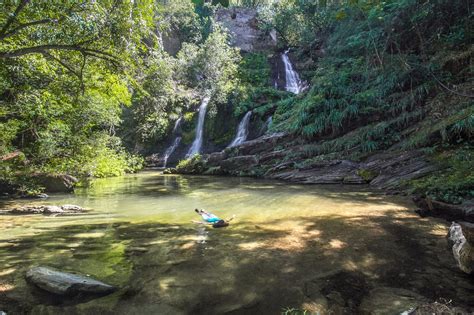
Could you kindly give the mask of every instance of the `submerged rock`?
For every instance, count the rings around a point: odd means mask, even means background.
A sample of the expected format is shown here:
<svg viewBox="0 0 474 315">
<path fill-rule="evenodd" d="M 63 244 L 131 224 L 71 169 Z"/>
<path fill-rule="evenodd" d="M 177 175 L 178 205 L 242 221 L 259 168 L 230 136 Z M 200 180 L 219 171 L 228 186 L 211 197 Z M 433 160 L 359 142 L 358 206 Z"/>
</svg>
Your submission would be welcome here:
<svg viewBox="0 0 474 315">
<path fill-rule="evenodd" d="M 474 223 L 462 222 L 457 223 L 453 222 L 449 229 L 448 235 L 447 236 L 449 245 L 452 249 L 453 256 L 456 261 L 459 268 L 464 272 L 468 274 L 474 274 Z"/>
<path fill-rule="evenodd" d="M 360 314 L 383 315 L 400 314 L 407 310 L 414 310 L 419 305 L 426 302 L 426 298 L 418 294 L 408 290 L 399 288 L 383 287 L 379 287 L 370 291 L 369 295 L 364 298 L 359 308 Z"/>
<path fill-rule="evenodd" d="M 0 214 L 21 215 L 36 214 L 52 215 L 53 214 L 63 214 L 80 213 L 85 211 L 85 209 L 79 206 L 75 205 L 51 206 L 53 205 L 30 205 L 26 206 L 22 206 L 11 209 L 5 210 L 0 210 Z"/>
<path fill-rule="evenodd" d="M 84 211 L 84 208 L 81 207 L 76 205 L 67 204 L 67 205 L 60 206 L 63 211 L 75 212 L 79 212 Z"/>
<path fill-rule="evenodd" d="M 35 267 L 29 270 L 28 270 L 25 277 L 28 282 L 46 291 L 59 295 L 68 296 L 72 296 L 80 294 L 103 295 L 109 294 L 117 290 L 116 287 L 88 277 L 54 270 L 46 267 Z"/>
<path fill-rule="evenodd" d="M 411 309 L 400 314 L 401 315 L 414 315 L 437 314 L 469 314 L 468 311 L 460 307 L 455 307 L 450 305 L 450 301 L 443 301 L 439 302 L 436 302 L 424 304 L 419 306 L 415 309 Z"/>
</svg>

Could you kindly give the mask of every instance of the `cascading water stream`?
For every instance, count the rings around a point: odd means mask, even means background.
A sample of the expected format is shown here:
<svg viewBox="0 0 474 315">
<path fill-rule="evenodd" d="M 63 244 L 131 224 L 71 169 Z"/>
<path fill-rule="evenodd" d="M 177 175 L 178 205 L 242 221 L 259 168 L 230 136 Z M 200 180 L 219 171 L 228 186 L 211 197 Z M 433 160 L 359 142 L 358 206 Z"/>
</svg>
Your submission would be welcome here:
<svg viewBox="0 0 474 315">
<path fill-rule="evenodd" d="M 180 125 L 182 121 L 183 117 L 181 117 L 183 116 L 179 117 L 175 123 L 172 133 L 175 134 Z"/>
<path fill-rule="evenodd" d="M 182 138 L 180 137 L 176 137 L 172 145 L 165 151 L 164 155 L 164 159 L 163 167 L 166 167 L 168 159 L 171 155 L 176 149 L 180 143 Z"/>
<path fill-rule="evenodd" d="M 282 60 L 284 64 L 285 68 L 286 80 L 286 84 L 285 88 L 286 90 L 295 94 L 299 94 L 300 93 L 302 89 L 301 85 L 301 81 L 298 74 L 294 69 L 288 55 L 289 49 L 282 54 Z"/>
<path fill-rule="evenodd" d="M 271 124 L 272 124 L 273 116 L 269 116 L 267 120 L 266 121 L 266 127 L 268 130 Z"/>
<path fill-rule="evenodd" d="M 163 161 L 163 167 L 165 167 L 167 166 L 167 162 L 172 153 L 174 152 L 180 143 L 182 138 L 180 136 L 176 136 L 173 142 L 170 147 L 168 147 L 164 154 Z M 173 129 L 172 134 L 175 135 L 181 123 L 183 118 L 181 117 L 179 117 L 176 121 Z"/>
<path fill-rule="evenodd" d="M 200 152 L 203 140 L 203 135 L 204 123 L 206 114 L 207 106 L 209 102 L 210 98 L 209 97 L 205 97 L 202 101 L 200 106 L 199 108 L 199 112 L 198 123 L 196 127 L 196 131 L 195 140 L 194 140 L 192 145 L 187 154 L 186 157 L 190 157 L 196 154 L 199 154 Z"/>
<path fill-rule="evenodd" d="M 238 145 L 244 142 L 246 139 L 248 135 L 248 128 L 252 112 L 250 111 L 245 114 L 245 115 L 242 120 L 239 124 L 237 134 L 233 141 L 232 142 L 228 147 L 233 147 Z"/>
</svg>

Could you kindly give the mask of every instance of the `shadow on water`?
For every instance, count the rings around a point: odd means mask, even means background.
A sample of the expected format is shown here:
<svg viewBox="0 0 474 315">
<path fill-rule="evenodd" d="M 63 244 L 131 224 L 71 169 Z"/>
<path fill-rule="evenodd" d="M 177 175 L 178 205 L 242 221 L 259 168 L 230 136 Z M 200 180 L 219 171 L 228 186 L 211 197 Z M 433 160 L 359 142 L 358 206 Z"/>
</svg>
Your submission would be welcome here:
<svg viewBox="0 0 474 315">
<path fill-rule="evenodd" d="M 0 244 L 0 257 L 5 266 L 0 275 L 0 309 L 13 313 L 94 314 L 278 314 L 286 307 L 302 308 L 323 306 L 331 310 L 341 310 L 347 314 L 354 314 L 363 299 L 371 289 L 382 287 L 404 288 L 418 293 L 431 300 L 441 298 L 452 299 L 455 305 L 474 307 L 472 296 L 474 286 L 469 278 L 456 270 L 454 262 L 447 251 L 443 233 L 444 225 L 395 211 L 385 211 L 381 216 L 334 216 L 294 217 L 291 221 L 277 219 L 256 224 L 238 221 L 226 229 L 211 229 L 200 226 L 153 223 L 130 223 L 124 222 L 108 224 L 70 225 L 43 231 L 32 236 L 25 236 Z M 119 291 L 109 296 L 78 304 L 76 300 L 57 299 L 40 294 L 25 283 L 23 276 L 26 269 L 34 265 L 46 265 L 64 270 L 83 273 L 120 287 Z"/>
</svg>

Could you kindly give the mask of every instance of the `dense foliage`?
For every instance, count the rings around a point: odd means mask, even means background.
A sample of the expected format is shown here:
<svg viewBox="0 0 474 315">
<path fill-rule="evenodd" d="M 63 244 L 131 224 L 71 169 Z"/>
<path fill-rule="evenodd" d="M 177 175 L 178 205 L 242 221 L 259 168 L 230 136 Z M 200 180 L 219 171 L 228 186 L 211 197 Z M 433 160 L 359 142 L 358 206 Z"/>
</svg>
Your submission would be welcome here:
<svg viewBox="0 0 474 315">
<path fill-rule="evenodd" d="M 145 45 L 142 39 L 151 36 L 154 26 L 154 1 L 126 2 L 99 1 L 95 2 L 69 1 L 65 4 L 53 1 L 2 1 L 0 16 L 0 153 L 3 160 L 0 171 L 3 180 L 14 181 L 17 175 L 32 172 L 69 172 L 79 175 L 107 176 L 119 174 L 138 166 L 138 161 L 123 150 L 119 138 L 115 137 L 115 129 L 120 123 L 121 107 L 131 105 L 131 79 L 139 65 L 140 55 L 154 49 L 152 44 Z M 16 151 L 21 152 L 23 162 L 12 161 L 7 154 Z"/>
<path fill-rule="evenodd" d="M 189 145 L 194 139 L 197 106 L 205 96 L 211 96 L 205 126 L 206 137 L 216 149 L 224 148 L 235 134 L 235 127 L 243 115 L 252 109 L 253 128 L 257 129 L 273 114 L 272 131 L 283 131 L 293 134 L 305 147 L 294 154 L 299 157 L 303 166 L 316 160 L 339 158 L 361 159 L 377 150 L 397 149 L 422 149 L 441 167 L 441 172 L 415 183 L 414 189 L 448 201 L 455 201 L 472 193 L 473 177 L 461 178 L 471 163 L 474 122 L 472 59 L 474 48 L 472 44 L 473 14 L 468 0 L 419 1 L 415 0 L 367 1 L 233 0 L 228 1 L 170 0 L 120 1 L 54 1 L 0 0 L 0 173 L 0 182 L 28 182 L 28 174 L 36 172 L 64 172 L 79 176 L 114 176 L 139 168 L 142 162 L 135 154 L 148 154 L 163 151 L 172 139 L 175 123 L 181 118 L 182 145 Z M 281 50 L 291 48 L 291 58 L 309 87 L 303 94 L 297 95 L 274 89 L 269 60 L 274 52 L 250 52 L 243 54 L 229 46 L 229 34 L 212 17 L 220 6 L 247 6 L 259 9 L 259 26 L 265 31 L 277 30 Z"/>
<path fill-rule="evenodd" d="M 143 1 L 137 2 L 71 1 L 64 5 L 59 3 L 22 0 L 2 1 L 0 20 L 0 153 L 1 160 L 0 180 L 4 182 L 24 182 L 26 175 L 35 172 L 65 172 L 80 176 L 112 176 L 136 169 L 141 164 L 140 159 L 126 152 L 120 138 L 140 149 L 140 144 L 163 138 L 172 123 L 185 110 L 194 111 L 196 100 L 205 92 L 215 96 L 216 101 L 223 100 L 233 88 L 238 53 L 227 45 L 227 34 L 215 25 L 209 32 L 210 14 L 198 16 L 191 1 Z M 163 51 L 163 41 L 177 34 L 183 43 L 183 53 L 175 58 Z"/>
<path fill-rule="evenodd" d="M 303 156 L 310 159 L 322 159 L 346 156 L 355 159 L 361 158 L 373 151 L 391 148 L 405 149 L 426 148 L 434 152 L 444 150 L 442 146 L 470 142 L 474 131 L 474 108 L 472 100 L 472 56 L 474 52 L 472 42 L 473 17 L 467 1 L 427 1 L 404 0 L 380 2 L 351 2 L 335 5 L 313 1 L 281 1 L 262 14 L 262 24 L 267 27 L 274 27 L 289 46 L 294 46 L 296 59 L 314 61 L 311 88 L 304 96 L 289 99 L 280 105 L 274 120 L 279 129 L 300 135 L 313 143 L 307 146 Z M 463 183 L 464 191 L 472 189 L 473 183 L 472 178 Z M 441 191 L 440 182 L 432 181 L 432 191 Z M 443 192 L 437 195 L 446 200 Z"/>
</svg>

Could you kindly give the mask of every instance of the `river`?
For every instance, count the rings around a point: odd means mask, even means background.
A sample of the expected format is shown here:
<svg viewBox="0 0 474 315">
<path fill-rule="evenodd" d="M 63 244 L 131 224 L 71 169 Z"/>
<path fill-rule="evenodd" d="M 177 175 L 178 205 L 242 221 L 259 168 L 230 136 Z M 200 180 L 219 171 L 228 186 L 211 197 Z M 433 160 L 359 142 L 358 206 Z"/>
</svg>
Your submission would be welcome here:
<svg viewBox="0 0 474 315">
<path fill-rule="evenodd" d="M 157 171 L 147 171 L 122 177 L 95 180 L 91 187 L 78 189 L 71 195 L 53 195 L 45 201 L 13 201 L 7 203 L 76 204 L 91 210 L 85 214 L 70 216 L 0 216 L 0 308 L 11 313 L 60 314 L 70 313 L 93 314 L 278 314 L 291 308 L 324 311 L 357 313 L 375 303 L 407 303 L 404 289 L 413 292 L 415 301 L 433 301 L 441 298 L 453 301 L 454 305 L 472 306 L 473 283 L 469 278 L 458 271 L 446 245 L 447 221 L 431 218 L 421 218 L 413 213 L 413 207 L 406 197 L 384 195 L 380 193 L 351 186 L 302 186 L 279 182 L 246 178 L 164 175 Z M 26 269 L 37 264 L 88 275 L 121 288 L 117 293 L 97 299 L 85 300 L 59 299 L 45 295 L 26 284 L 23 277 Z M 237 216 L 226 229 L 215 229 L 192 223 L 199 219 L 193 208 L 204 208 L 223 218 Z"/>
</svg>

